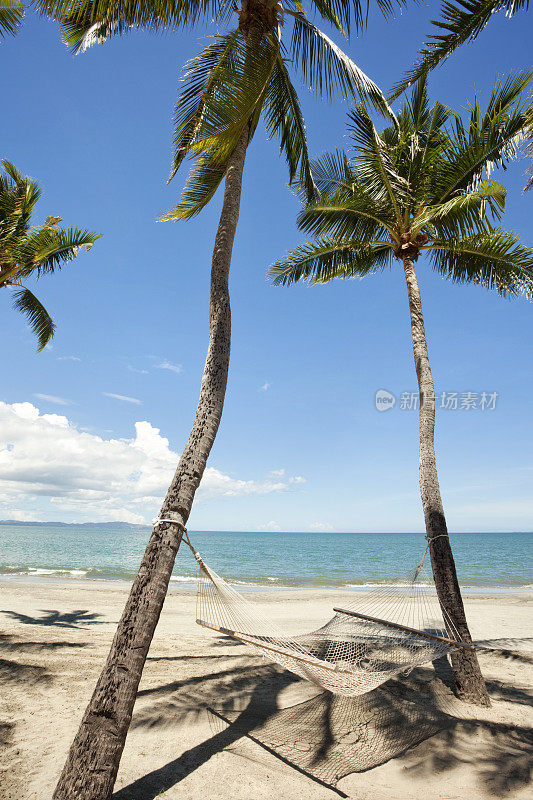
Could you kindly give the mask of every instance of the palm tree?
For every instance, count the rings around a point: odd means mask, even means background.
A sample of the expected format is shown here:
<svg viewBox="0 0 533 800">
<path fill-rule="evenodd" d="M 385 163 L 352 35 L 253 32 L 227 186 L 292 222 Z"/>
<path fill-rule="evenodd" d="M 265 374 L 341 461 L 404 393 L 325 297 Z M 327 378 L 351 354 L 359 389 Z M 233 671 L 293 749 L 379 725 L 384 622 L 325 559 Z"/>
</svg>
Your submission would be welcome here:
<svg viewBox="0 0 533 800">
<path fill-rule="evenodd" d="M 431 21 L 437 31 L 429 36 L 430 40 L 419 53 L 419 59 L 403 80 L 394 87 L 392 98 L 396 98 L 404 91 L 415 83 L 420 77 L 436 67 L 448 58 L 454 51 L 467 42 L 475 40 L 497 13 L 502 12 L 509 18 L 521 11 L 527 11 L 529 7 L 529 0 L 454 0 L 446 0 L 441 7 L 441 19 Z"/>
<path fill-rule="evenodd" d="M 276 136 L 289 167 L 290 179 L 297 177 L 311 198 L 315 191 L 309 166 L 304 120 L 287 65 L 290 61 L 299 69 L 307 85 L 320 95 L 364 96 L 379 108 L 387 107 L 381 91 L 334 42 L 310 22 L 299 0 L 291 0 L 284 6 L 272 0 L 243 0 L 235 30 L 214 37 L 211 43 L 186 66 L 185 83 L 176 103 L 173 176 L 187 155 L 197 159 L 179 203 L 164 219 L 187 219 L 202 210 L 224 180 L 224 198 L 212 256 L 209 343 L 197 409 L 192 429 L 155 525 L 115 635 L 111 650 L 79 728 L 54 795 L 55 800 L 103 800 L 111 795 L 132 714 L 137 688 L 166 593 L 175 558 L 221 419 L 229 366 L 231 321 L 228 282 L 233 243 L 238 220 L 244 164 L 249 143 L 262 116 L 269 136 Z M 206 19 L 227 23 L 235 10 L 233 0 L 157 0 L 138 3 L 116 0 L 35 0 L 41 11 L 60 20 L 65 39 L 77 52 L 134 27 L 166 32 Z M 366 4 L 357 0 L 310 0 L 309 7 L 336 30 L 349 32 L 351 23 L 361 30 L 366 20 Z M 375 0 L 384 15 L 403 0 Z"/>
<path fill-rule="evenodd" d="M 0 287 L 7 287 L 13 290 L 14 308 L 25 315 L 38 341 L 38 351 L 42 350 L 54 334 L 55 324 L 44 306 L 24 284 L 28 278 L 51 273 L 76 257 L 81 248 L 89 250 L 99 235 L 86 230 L 57 228 L 61 218 L 49 216 L 41 227 L 31 227 L 32 214 L 41 192 L 36 182 L 24 176 L 7 160 L 2 160 L 3 171 L 0 175 Z"/>
<path fill-rule="evenodd" d="M 420 485 L 426 532 L 436 586 L 445 619 L 450 620 L 463 641 L 471 642 L 454 564 L 439 487 L 434 450 L 435 393 L 428 353 L 420 294 L 415 265 L 420 256 L 443 277 L 459 283 L 481 285 L 504 296 L 523 294 L 533 300 L 533 250 L 526 248 L 513 234 L 493 227 L 490 221 L 499 220 L 504 208 L 505 190 L 499 183 L 482 179 L 484 171 L 494 165 L 503 165 L 516 154 L 516 137 L 524 123 L 520 94 L 533 75 L 530 71 L 512 76 L 494 88 L 485 114 L 475 100 L 466 122 L 439 102 L 429 108 L 425 77 L 421 78 L 396 120 L 379 134 L 363 106 L 352 111 L 350 129 L 353 158 L 340 151 L 316 159 L 312 168 L 321 196 L 304 207 L 299 217 L 300 228 L 315 237 L 272 266 L 273 283 L 284 285 L 303 280 L 321 284 L 336 278 L 361 278 L 392 267 L 397 260 L 403 265 L 409 302 L 413 350 L 420 396 Z M 459 696 L 482 705 L 490 703 L 474 651 L 455 647 L 451 660 Z"/>
<path fill-rule="evenodd" d="M 4 38 L 8 35 L 15 35 L 22 23 L 24 15 L 24 4 L 18 0 L 0 0 L 0 39 Z"/>
</svg>

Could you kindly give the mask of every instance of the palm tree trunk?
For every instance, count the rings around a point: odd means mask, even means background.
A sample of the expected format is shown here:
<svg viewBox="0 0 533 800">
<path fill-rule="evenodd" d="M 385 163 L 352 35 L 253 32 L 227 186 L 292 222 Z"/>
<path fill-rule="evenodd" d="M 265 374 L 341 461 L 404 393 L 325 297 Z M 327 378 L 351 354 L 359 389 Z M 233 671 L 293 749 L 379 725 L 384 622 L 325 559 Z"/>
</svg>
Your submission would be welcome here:
<svg viewBox="0 0 533 800">
<path fill-rule="evenodd" d="M 465 613 L 446 524 L 437 473 L 434 445 L 435 409 L 435 394 L 428 353 L 419 287 L 415 270 L 414 261 L 411 257 L 404 257 L 403 261 L 410 309 L 413 349 L 420 396 L 420 438 L 419 467 L 421 495 L 432 566 L 438 597 L 445 617 L 450 619 L 461 640 L 467 643 L 472 642 Z M 453 648 L 451 658 L 457 694 L 466 701 L 487 706 L 490 702 L 475 652 L 461 648 Z"/>
<path fill-rule="evenodd" d="M 200 483 L 221 419 L 227 381 L 230 351 L 231 318 L 228 279 L 233 243 L 238 221 L 243 170 L 248 140 L 248 128 L 246 128 L 233 155 L 227 171 L 223 204 L 212 257 L 209 343 L 198 404 L 193 426 L 160 512 L 161 519 L 170 517 L 179 524 L 161 523 L 154 528 L 120 621 L 105 665 L 84 715 L 53 796 L 54 800 L 110 800 L 131 719 L 139 682 L 156 626 L 162 609 L 175 559 L 182 537 L 182 526 L 187 523 L 196 490 Z"/>
</svg>

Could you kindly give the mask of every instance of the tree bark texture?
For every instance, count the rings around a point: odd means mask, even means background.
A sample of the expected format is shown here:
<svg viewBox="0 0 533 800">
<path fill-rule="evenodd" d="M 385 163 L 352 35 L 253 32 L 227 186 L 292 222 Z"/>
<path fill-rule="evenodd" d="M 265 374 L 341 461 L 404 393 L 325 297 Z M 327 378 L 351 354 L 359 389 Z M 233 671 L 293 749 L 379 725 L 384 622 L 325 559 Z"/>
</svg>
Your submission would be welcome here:
<svg viewBox="0 0 533 800">
<path fill-rule="evenodd" d="M 441 498 L 436 465 L 434 445 L 435 410 L 435 393 L 427 347 L 420 293 L 413 259 L 406 256 L 403 260 L 410 309 L 413 350 L 419 389 L 420 405 L 420 435 L 419 468 L 421 496 L 433 573 L 439 600 L 450 637 L 457 635 L 465 643 L 472 644 L 458 581 Z M 486 706 L 491 704 L 475 652 L 461 648 L 453 648 L 451 655 L 453 673 L 458 695 L 466 701 Z M 454 630 L 450 630 L 447 620 L 451 620 Z"/>
<path fill-rule="evenodd" d="M 53 796 L 54 800 L 110 800 L 133 711 L 137 690 L 154 632 L 161 613 L 176 555 L 181 542 L 182 530 L 189 516 L 195 493 L 200 483 L 221 420 L 228 374 L 230 351 L 231 318 L 228 279 L 234 238 L 238 221 L 243 170 L 248 142 L 248 128 L 246 128 L 235 150 L 227 171 L 222 209 L 213 252 L 211 278 L 209 342 L 198 404 L 193 426 L 160 512 L 160 518 L 176 520 L 178 524 L 160 523 L 154 528 L 120 621 L 105 665 L 84 715 Z"/>
</svg>

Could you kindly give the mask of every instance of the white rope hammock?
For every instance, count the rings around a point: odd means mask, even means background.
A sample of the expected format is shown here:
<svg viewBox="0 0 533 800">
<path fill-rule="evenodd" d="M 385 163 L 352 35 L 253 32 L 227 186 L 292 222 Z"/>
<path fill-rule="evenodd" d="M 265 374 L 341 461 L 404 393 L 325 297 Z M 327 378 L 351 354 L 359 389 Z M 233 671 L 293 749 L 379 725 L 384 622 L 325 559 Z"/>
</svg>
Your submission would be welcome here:
<svg viewBox="0 0 533 800">
<path fill-rule="evenodd" d="M 183 535 L 198 564 L 197 623 L 248 645 L 255 651 L 303 678 L 334 694 L 351 697 L 367 693 L 396 675 L 410 671 L 415 667 L 443 656 L 454 647 L 474 648 L 461 642 L 450 618 L 442 612 L 433 583 L 424 572 L 424 584 L 418 580 L 422 569 L 422 562 L 417 566 L 414 579 L 400 586 L 384 587 L 366 592 L 356 608 L 334 608 L 335 614 L 322 628 L 302 635 L 289 636 L 271 620 L 265 617 L 256 606 L 233 588 L 203 561 L 190 542 L 184 528 Z"/>
</svg>

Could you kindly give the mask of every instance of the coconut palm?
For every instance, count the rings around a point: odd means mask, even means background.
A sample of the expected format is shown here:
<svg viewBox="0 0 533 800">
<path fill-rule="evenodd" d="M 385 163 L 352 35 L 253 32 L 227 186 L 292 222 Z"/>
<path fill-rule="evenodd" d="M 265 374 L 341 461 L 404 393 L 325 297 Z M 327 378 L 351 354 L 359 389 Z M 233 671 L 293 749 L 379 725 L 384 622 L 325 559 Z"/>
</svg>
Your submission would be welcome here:
<svg viewBox="0 0 533 800">
<path fill-rule="evenodd" d="M 25 284 L 29 278 L 51 273 L 76 257 L 81 248 L 89 249 L 99 236 L 86 230 L 58 228 L 61 217 L 47 217 L 43 225 L 38 227 L 31 226 L 32 216 L 41 192 L 36 182 L 24 176 L 7 160 L 2 160 L 3 170 L 0 174 L 0 286 L 12 290 L 14 308 L 24 314 L 38 341 L 38 351 L 42 350 L 54 335 L 55 325 L 48 311 Z"/>
<path fill-rule="evenodd" d="M 492 226 L 504 210 L 505 190 L 500 184 L 482 177 L 487 167 L 504 164 L 516 154 L 516 137 L 524 123 L 520 94 L 533 73 L 515 74 L 494 88 L 485 114 L 475 100 L 465 121 L 438 102 L 429 108 L 425 80 L 422 76 L 396 120 L 380 134 L 363 106 L 350 114 L 351 158 L 342 152 L 329 153 L 313 162 L 313 174 L 322 196 L 304 207 L 299 217 L 299 228 L 315 237 L 272 266 L 273 283 L 286 285 L 302 280 L 321 284 L 336 278 L 362 278 L 401 263 L 405 275 L 410 312 L 413 350 L 420 395 L 420 484 L 426 531 L 436 586 L 443 613 L 466 643 L 471 641 L 455 569 L 438 482 L 434 447 L 435 393 L 428 353 L 420 293 L 415 267 L 419 258 L 443 277 L 462 284 L 474 284 L 495 290 L 504 297 L 522 294 L 533 300 L 533 250 L 526 248 L 513 234 Z M 475 652 L 455 647 L 452 660 L 457 691 L 465 699 L 484 705 L 489 702 Z"/>
<path fill-rule="evenodd" d="M 422 74 L 426 74 L 445 60 L 457 49 L 465 43 L 475 40 L 497 13 L 502 12 L 509 18 L 521 11 L 527 11 L 529 7 L 529 0 L 454 0 L 446 0 L 442 5 L 440 19 L 431 21 L 437 31 L 429 36 L 429 41 L 420 52 L 418 62 L 395 87 L 392 95 L 394 99 L 418 80 Z"/>
<path fill-rule="evenodd" d="M 309 165 L 304 121 L 288 65 L 298 68 L 306 84 L 319 95 L 361 96 L 383 109 L 386 105 L 381 91 L 338 46 L 309 20 L 299 0 L 291 0 L 282 6 L 274 0 L 244 0 L 241 8 L 236 10 L 232 0 L 151 0 L 139 3 L 118 0 L 35 0 L 42 12 L 59 18 L 66 41 L 78 52 L 135 27 L 164 32 L 212 18 L 225 25 L 237 10 L 237 27 L 213 38 L 210 44 L 186 66 L 184 84 L 176 103 L 173 176 L 187 155 L 197 159 L 179 202 L 164 219 L 188 219 L 201 211 L 224 181 L 224 198 L 212 256 L 209 345 L 194 423 L 143 558 L 115 636 L 113 645 L 69 754 L 54 795 L 55 799 L 102 800 L 111 794 L 132 714 L 136 692 L 153 634 L 160 615 L 181 538 L 220 423 L 226 389 L 230 349 L 230 308 L 228 281 L 233 243 L 239 215 L 242 179 L 247 148 L 262 116 L 268 135 L 276 138 L 288 164 L 290 178 L 299 180 L 310 198 L 315 191 Z M 363 28 L 368 4 L 356 0 L 310 0 L 308 7 L 337 31 Z M 400 0 L 376 0 L 376 5 L 387 15 Z"/>
<path fill-rule="evenodd" d="M 22 23 L 24 15 L 24 4 L 18 0 L 0 0 L 0 39 L 4 38 L 8 35 L 15 35 Z"/>
</svg>

